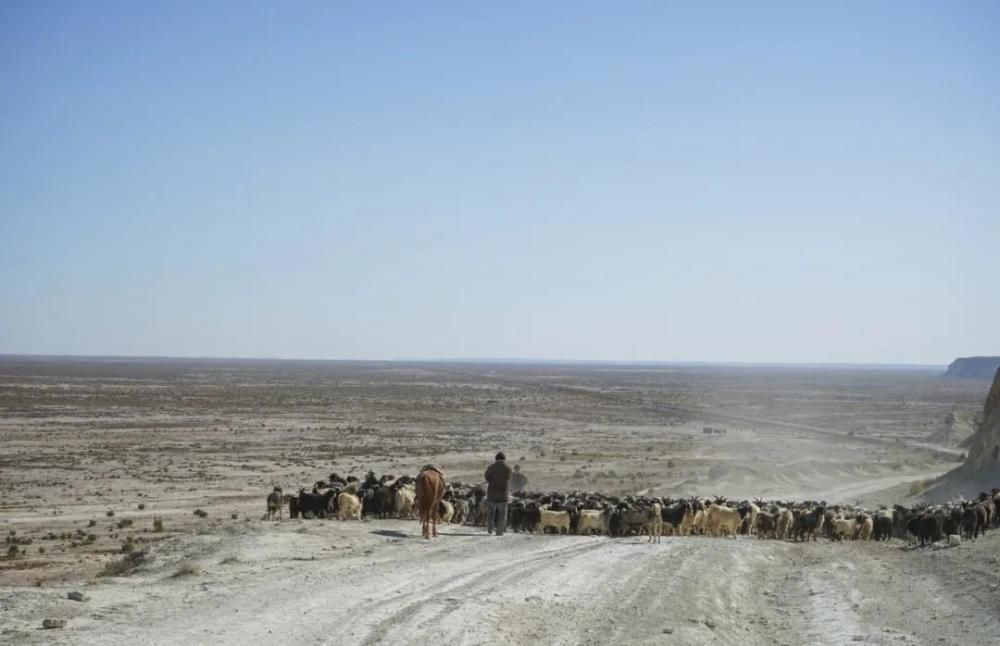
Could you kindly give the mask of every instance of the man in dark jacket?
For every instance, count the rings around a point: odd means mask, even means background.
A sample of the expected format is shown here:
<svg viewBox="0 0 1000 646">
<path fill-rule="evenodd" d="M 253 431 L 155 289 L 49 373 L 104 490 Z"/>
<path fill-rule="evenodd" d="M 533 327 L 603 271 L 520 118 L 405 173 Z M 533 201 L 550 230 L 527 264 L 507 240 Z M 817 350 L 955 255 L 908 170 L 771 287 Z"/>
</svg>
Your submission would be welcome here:
<svg viewBox="0 0 1000 646">
<path fill-rule="evenodd" d="M 507 521 L 507 507 L 510 491 L 511 468 L 505 463 L 505 454 L 501 451 L 496 454 L 494 463 L 488 467 L 484 474 L 484 478 L 487 483 L 487 530 L 491 535 L 496 530 L 496 536 L 503 536 Z"/>
</svg>

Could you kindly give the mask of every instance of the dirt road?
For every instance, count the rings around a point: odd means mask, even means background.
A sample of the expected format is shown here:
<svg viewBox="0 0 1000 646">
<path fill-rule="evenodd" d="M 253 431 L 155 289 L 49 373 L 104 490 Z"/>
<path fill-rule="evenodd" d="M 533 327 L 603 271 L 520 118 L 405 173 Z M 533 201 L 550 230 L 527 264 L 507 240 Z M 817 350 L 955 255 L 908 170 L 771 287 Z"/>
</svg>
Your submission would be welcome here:
<svg viewBox="0 0 1000 646">
<path fill-rule="evenodd" d="M 896 545 L 815 543 L 806 545 L 751 539 L 668 538 L 653 546 L 640 539 L 507 535 L 501 538 L 486 536 L 481 529 L 452 527 L 430 544 L 416 537 L 415 523 L 395 521 L 354 523 L 293 521 L 277 524 L 254 523 L 215 535 L 180 536 L 157 545 L 156 559 L 133 574 L 79 587 L 0 588 L 7 643 L 198 644 L 365 644 L 394 643 L 502 644 L 513 643 L 578 644 L 809 644 L 988 643 L 998 628 L 993 583 L 986 583 L 978 599 L 922 564 L 937 554 L 909 554 Z M 181 559 L 192 559 L 203 571 L 197 575 L 174 577 Z M 67 618 L 67 628 L 59 631 L 38 630 L 44 617 Z M 69 589 L 82 589 L 90 600 L 80 603 L 64 599 Z"/>
</svg>

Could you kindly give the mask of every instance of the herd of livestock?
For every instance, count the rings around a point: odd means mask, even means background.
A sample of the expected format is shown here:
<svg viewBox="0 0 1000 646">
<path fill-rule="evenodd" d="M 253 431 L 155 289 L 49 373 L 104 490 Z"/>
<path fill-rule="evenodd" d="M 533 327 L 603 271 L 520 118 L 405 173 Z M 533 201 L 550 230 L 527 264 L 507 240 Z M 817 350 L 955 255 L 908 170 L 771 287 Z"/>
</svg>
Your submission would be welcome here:
<svg viewBox="0 0 1000 646">
<path fill-rule="evenodd" d="M 595 534 L 611 536 L 648 535 L 650 542 L 665 534 L 677 536 L 704 535 L 713 537 L 751 535 L 761 539 L 814 540 L 821 536 L 831 540 L 888 540 L 894 537 L 926 545 L 956 534 L 970 540 L 1000 525 L 1000 488 L 981 494 L 975 499 L 940 505 L 896 506 L 871 511 L 851 505 L 828 505 L 821 501 L 731 501 L 719 496 L 711 499 L 634 496 L 615 497 L 592 492 L 516 492 L 508 506 L 508 528 L 516 532 Z M 354 519 L 377 518 L 414 518 L 416 496 L 415 477 L 376 476 L 370 471 L 363 480 L 353 477 L 343 478 L 336 474 L 316 483 L 310 492 L 303 489 L 291 496 L 276 488 L 267 498 L 267 519 L 280 518 L 286 504 L 290 517 Z M 487 508 L 483 486 L 449 482 L 437 510 L 439 523 L 485 525 Z"/>
</svg>

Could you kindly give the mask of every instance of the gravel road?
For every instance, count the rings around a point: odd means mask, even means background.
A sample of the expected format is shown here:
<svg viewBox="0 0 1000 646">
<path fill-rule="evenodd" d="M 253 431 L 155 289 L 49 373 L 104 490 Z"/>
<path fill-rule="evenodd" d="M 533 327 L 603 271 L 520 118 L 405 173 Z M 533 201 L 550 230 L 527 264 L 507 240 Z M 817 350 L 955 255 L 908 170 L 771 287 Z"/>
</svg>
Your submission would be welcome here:
<svg viewBox="0 0 1000 646">
<path fill-rule="evenodd" d="M 293 521 L 277 524 L 254 523 L 242 530 L 210 535 L 176 537 L 158 545 L 156 559 L 129 576 L 107 579 L 81 587 L 1 588 L 0 595 L 9 643 L 124 644 L 510 644 L 665 644 L 950 644 L 993 643 L 998 630 L 996 560 L 997 536 L 949 550 L 906 551 L 901 544 L 799 544 L 751 539 L 666 538 L 659 545 L 636 539 L 515 535 L 493 538 L 474 528 L 448 527 L 440 539 L 428 543 L 416 537 L 415 523 L 395 521 L 354 523 Z M 976 562 L 982 567 L 976 595 L 956 578 Z M 38 629 L 46 616 L 68 619 L 64 630 L 44 631 Z M 198 563 L 201 574 L 173 577 L 182 559 Z M 70 589 L 82 589 L 89 598 L 84 604 L 64 599 Z"/>
</svg>

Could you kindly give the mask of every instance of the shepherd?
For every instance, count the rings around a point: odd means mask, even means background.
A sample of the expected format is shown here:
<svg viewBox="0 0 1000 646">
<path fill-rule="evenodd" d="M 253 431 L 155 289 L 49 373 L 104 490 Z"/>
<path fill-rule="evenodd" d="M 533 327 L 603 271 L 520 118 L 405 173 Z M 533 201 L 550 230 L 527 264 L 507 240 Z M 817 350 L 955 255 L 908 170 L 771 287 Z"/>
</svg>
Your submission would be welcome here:
<svg viewBox="0 0 1000 646">
<path fill-rule="evenodd" d="M 484 474 L 484 479 L 487 483 L 487 532 L 492 535 L 495 531 L 497 536 L 504 536 L 507 520 L 507 509 L 510 496 L 510 483 L 512 471 L 510 467 L 506 465 L 506 455 L 501 451 L 496 454 L 494 463 L 487 468 Z"/>
<path fill-rule="evenodd" d="M 437 536 L 437 509 L 444 496 L 445 489 L 443 472 L 437 465 L 426 465 L 420 472 L 416 480 L 416 495 L 415 506 L 420 519 L 423 537 L 429 539 Z"/>
</svg>

